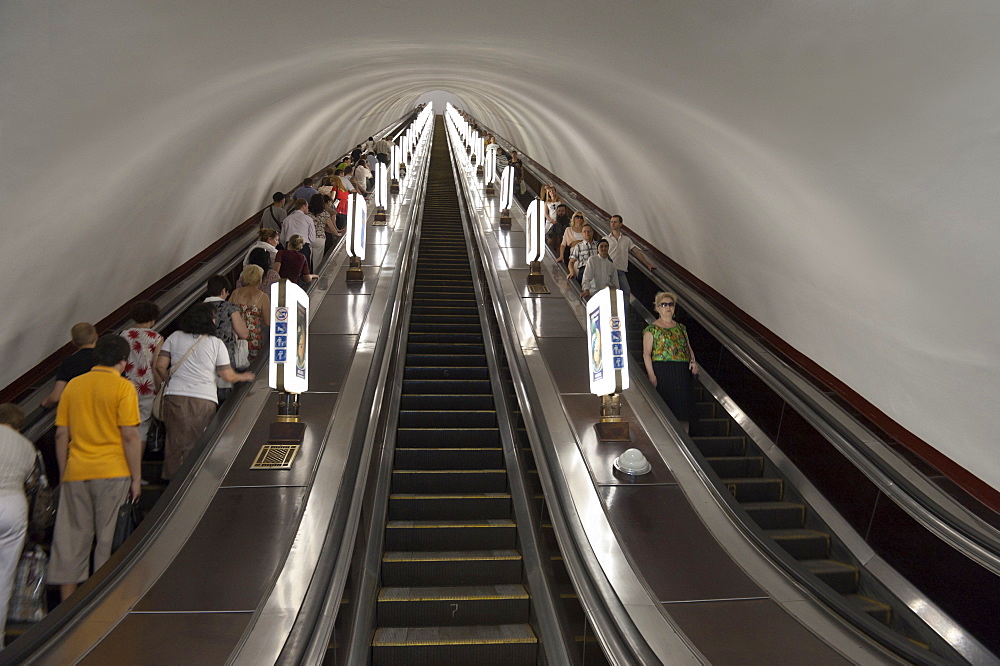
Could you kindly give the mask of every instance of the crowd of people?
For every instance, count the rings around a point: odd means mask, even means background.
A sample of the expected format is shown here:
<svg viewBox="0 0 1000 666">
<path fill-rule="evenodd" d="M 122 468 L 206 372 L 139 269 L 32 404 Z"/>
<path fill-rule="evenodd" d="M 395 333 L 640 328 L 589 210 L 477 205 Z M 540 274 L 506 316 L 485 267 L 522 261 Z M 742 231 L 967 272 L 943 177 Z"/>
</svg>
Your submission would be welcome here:
<svg viewBox="0 0 1000 666">
<path fill-rule="evenodd" d="M 392 148 L 390 140 L 370 138 L 322 177 L 317 188 L 309 177 L 290 196 L 278 191 L 262 213 L 257 241 L 247 251 L 236 287 L 223 275 L 208 279 L 205 299 L 180 316 L 176 331 L 165 338 L 154 329 L 161 314 L 157 305 L 146 300 L 135 303 L 130 314 L 133 324 L 118 335 L 99 335 L 93 325 L 82 321 L 70 329 L 76 351 L 60 364 L 53 388 L 41 406 L 56 409 L 55 455 L 59 473 L 60 500 L 54 526 L 47 578 L 66 598 L 109 558 L 118 508 L 127 500 L 138 501 L 144 484 L 141 461 L 153 421 L 153 399 L 162 391 L 160 419 L 166 430 L 162 479 L 168 481 L 176 475 L 235 383 L 254 380 L 247 368 L 266 349 L 271 285 L 284 277 L 303 285 L 314 279 L 328 244 L 345 233 L 348 195 L 357 192 L 367 197 L 373 187 L 372 173 L 379 162 L 387 165 Z M 552 185 L 543 185 L 539 196 L 545 203 L 547 245 L 585 299 L 607 287 L 622 289 L 627 305 L 631 291 L 627 274 L 630 255 L 652 270 L 657 269 L 623 231 L 622 216 L 611 215 L 608 235 L 600 239 L 582 212 L 572 212 Z M 28 512 L 24 483 L 39 465 L 34 445 L 18 433 L 24 417 L 18 406 L 8 403 L 0 406 L 0 488 L 0 624 L 2 628 L 15 569 L 27 532 Z M 699 370 L 684 325 L 674 320 L 678 297 L 670 291 L 657 293 L 652 305 L 657 318 L 643 330 L 643 362 L 649 380 L 686 429 L 694 416 L 694 378 Z M 512 152 L 508 162 L 516 167 L 516 183 L 523 184 L 521 160 Z"/>
<path fill-rule="evenodd" d="M 278 191 L 262 212 L 257 240 L 246 252 L 236 286 L 221 274 L 207 280 L 205 299 L 182 314 L 173 333 L 165 338 L 155 328 L 161 309 L 151 301 L 138 301 L 131 309 L 132 324 L 119 334 L 98 335 L 95 325 L 82 321 L 69 331 L 75 351 L 60 363 L 53 388 L 41 402 L 43 408 L 56 410 L 55 453 L 59 498 L 46 577 L 65 599 L 110 557 L 118 512 L 123 503 L 140 499 L 143 486 L 160 479 L 142 479 L 142 463 L 147 443 L 165 430 L 161 479 L 169 482 L 188 458 L 223 401 L 229 396 L 235 383 L 254 380 L 255 375 L 246 369 L 266 348 L 271 311 L 270 286 L 284 277 L 304 286 L 314 278 L 328 248 L 346 229 L 348 196 L 356 192 L 368 197 L 374 185 L 372 173 L 377 163 L 388 164 L 393 146 L 389 138 L 370 139 L 334 168 L 328 169 L 316 188 L 312 178 L 306 178 L 290 197 Z M 0 626 L 5 624 L 17 566 L 29 529 L 29 505 L 25 485 L 45 468 L 34 444 L 19 433 L 25 414 L 16 404 L 0 404 Z M 159 419 L 153 416 L 155 397 L 162 392 Z"/>
</svg>

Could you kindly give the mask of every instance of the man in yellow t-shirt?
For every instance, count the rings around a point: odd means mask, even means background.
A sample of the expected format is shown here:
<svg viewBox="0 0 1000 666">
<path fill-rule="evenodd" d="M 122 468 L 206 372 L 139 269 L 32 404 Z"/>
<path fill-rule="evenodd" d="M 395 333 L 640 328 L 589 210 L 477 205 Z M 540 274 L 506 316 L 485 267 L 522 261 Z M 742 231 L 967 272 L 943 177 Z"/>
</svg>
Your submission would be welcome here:
<svg viewBox="0 0 1000 666">
<path fill-rule="evenodd" d="M 56 418 L 56 454 L 60 472 L 60 501 L 54 529 L 51 559 L 48 570 L 48 583 L 59 585 L 64 600 L 90 575 L 90 546 L 95 541 L 93 565 L 95 572 L 110 557 L 118 510 L 127 498 L 138 500 L 141 490 L 141 451 L 138 433 L 139 417 L 137 392 L 133 384 L 121 376 L 129 355 L 129 343 L 118 335 L 105 335 L 100 338 L 94 348 L 94 366 L 92 370 L 71 380 L 66 386 L 59 403 Z"/>
</svg>

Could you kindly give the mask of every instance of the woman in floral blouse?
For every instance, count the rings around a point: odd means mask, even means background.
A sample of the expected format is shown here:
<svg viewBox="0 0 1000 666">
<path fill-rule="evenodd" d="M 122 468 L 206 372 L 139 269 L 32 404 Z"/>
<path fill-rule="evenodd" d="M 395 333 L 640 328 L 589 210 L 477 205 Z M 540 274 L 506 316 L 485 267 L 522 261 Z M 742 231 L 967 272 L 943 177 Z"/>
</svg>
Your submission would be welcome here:
<svg viewBox="0 0 1000 666">
<path fill-rule="evenodd" d="M 163 336 L 152 329 L 160 314 L 160 309 L 155 303 L 148 301 L 139 301 L 132 307 L 131 318 L 135 323 L 135 327 L 124 330 L 121 334 L 130 344 L 130 353 L 124 373 L 137 389 L 140 413 L 139 438 L 144 447 L 151 420 L 152 403 L 157 390 L 153 377 L 152 366 L 164 340 Z"/>
<path fill-rule="evenodd" d="M 687 432 L 695 411 L 694 376 L 698 374 L 698 367 L 684 325 L 674 321 L 678 296 L 672 292 L 660 292 L 655 295 L 654 304 L 658 318 L 643 330 L 643 359 L 649 380 Z"/>
</svg>

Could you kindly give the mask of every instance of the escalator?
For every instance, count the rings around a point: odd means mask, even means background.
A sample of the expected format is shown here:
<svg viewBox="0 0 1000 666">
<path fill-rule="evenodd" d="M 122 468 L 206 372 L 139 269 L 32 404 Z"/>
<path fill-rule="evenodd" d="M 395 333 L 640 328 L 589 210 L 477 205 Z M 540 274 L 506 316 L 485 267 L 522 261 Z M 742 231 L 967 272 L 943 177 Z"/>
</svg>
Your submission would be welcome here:
<svg viewBox="0 0 1000 666">
<path fill-rule="evenodd" d="M 531 608 L 508 481 L 471 269 L 442 118 L 436 120 L 416 266 L 389 500 L 371 656 L 373 664 L 488 663 L 517 665 L 538 663 L 538 639 L 529 621 Z"/>
</svg>

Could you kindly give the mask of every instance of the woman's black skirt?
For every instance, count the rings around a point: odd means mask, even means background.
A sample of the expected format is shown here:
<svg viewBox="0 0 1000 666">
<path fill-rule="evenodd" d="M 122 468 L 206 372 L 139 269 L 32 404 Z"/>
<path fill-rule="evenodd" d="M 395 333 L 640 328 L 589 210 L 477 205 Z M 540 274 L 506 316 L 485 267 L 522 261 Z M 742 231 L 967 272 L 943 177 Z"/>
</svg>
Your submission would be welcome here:
<svg viewBox="0 0 1000 666">
<path fill-rule="evenodd" d="M 684 422 L 691 422 L 695 414 L 695 401 L 694 380 L 687 361 L 653 361 L 653 368 L 657 381 L 657 391 L 678 420 Z"/>
</svg>

